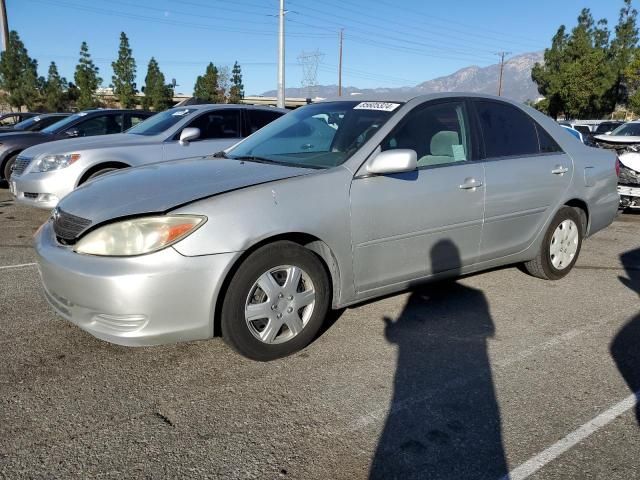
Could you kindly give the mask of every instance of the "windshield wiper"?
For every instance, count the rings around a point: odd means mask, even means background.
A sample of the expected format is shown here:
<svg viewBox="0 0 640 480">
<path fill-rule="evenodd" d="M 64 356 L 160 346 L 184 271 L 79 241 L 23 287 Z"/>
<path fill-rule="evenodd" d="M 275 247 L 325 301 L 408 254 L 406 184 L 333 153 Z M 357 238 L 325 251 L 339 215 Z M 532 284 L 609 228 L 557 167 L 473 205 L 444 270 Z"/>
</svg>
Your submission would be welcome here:
<svg viewBox="0 0 640 480">
<path fill-rule="evenodd" d="M 259 163 L 262 163 L 277 164 L 281 162 L 274 161 L 266 158 L 248 155 L 245 156 L 235 156 L 231 157 L 225 156 L 225 158 L 229 158 L 235 160 L 243 161 L 247 161 Z"/>
</svg>

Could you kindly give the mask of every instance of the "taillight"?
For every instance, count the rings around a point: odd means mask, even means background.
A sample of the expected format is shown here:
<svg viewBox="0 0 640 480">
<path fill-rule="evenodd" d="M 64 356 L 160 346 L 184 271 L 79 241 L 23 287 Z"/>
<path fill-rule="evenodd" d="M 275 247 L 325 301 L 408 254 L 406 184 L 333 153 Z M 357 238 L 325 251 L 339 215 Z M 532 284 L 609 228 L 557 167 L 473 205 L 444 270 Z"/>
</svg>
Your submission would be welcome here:
<svg viewBox="0 0 640 480">
<path fill-rule="evenodd" d="M 620 172 L 620 162 L 619 157 L 616 156 L 615 168 L 616 174 L 619 178 Z"/>
</svg>

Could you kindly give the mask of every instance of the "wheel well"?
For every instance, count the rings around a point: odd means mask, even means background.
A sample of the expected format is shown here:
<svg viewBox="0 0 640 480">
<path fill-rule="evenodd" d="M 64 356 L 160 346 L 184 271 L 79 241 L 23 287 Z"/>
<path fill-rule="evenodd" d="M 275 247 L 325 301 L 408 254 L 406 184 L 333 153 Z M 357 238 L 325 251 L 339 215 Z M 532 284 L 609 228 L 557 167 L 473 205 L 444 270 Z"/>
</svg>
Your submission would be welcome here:
<svg viewBox="0 0 640 480">
<path fill-rule="evenodd" d="M 92 174 L 96 172 L 105 168 L 127 168 L 131 166 L 123 162 L 113 161 L 109 162 L 104 162 L 93 166 L 86 171 L 82 176 L 79 182 L 78 181 L 78 186 L 85 182 Z"/>
<path fill-rule="evenodd" d="M 579 214 L 582 221 L 583 227 L 583 234 L 585 237 L 588 232 L 589 222 L 590 219 L 587 205 L 584 201 L 577 199 L 573 199 L 565 203 L 566 206 L 573 207 Z"/>
<path fill-rule="evenodd" d="M 262 240 L 249 248 L 239 257 L 228 271 L 217 296 L 214 314 L 214 336 L 220 336 L 221 332 L 220 323 L 220 318 L 223 300 L 230 282 L 238 268 L 247 257 L 256 250 L 268 244 L 284 240 L 290 241 L 298 244 L 308 249 L 316 254 L 321 261 L 328 275 L 331 282 L 331 286 L 332 304 L 335 304 L 339 297 L 340 289 L 340 274 L 337 261 L 333 253 L 325 242 L 314 236 L 309 234 L 297 232 L 291 232 L 270 237 Z"/>
</svg>

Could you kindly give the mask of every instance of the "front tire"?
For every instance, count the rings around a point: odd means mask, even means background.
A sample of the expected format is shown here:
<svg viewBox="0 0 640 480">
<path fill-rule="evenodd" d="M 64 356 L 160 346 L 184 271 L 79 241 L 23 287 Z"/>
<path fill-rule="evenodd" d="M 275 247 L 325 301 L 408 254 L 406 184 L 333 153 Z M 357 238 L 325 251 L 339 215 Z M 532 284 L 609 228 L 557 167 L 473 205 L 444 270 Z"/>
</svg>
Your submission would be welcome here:
<svg viewBox="0 0 640 480">
<path fill-rule="evenodd" d="M 10 156 L 5 163 L 3 170 L 4 179 L 8 182 L 10 179 L 12 168 L 17 158 L 18 154 L 13 154 L 15 155 Z"/>
<path fill-rule="evenodd" d="M 221 312 L 221 327 L 224 340 L 235 350 L 247 358 L 260 361 L 267 361 L 286 356 L 304 348 L 314 339 L 323 323 L 329 309 L 330 301 L 329 278 L 322 262 L 313 252 L 293 242 L 287 241 L 278 241 L 260 248 L 246 258 L 232 277 L 226 292 Z"/>
<path fill-rule="evenodd" d="M 562 278 L 570 272 L 576 262 L 581 248 L 584 228 L 581 216 L 573 207 L 563 206 L 556 214 L 548 228 L 537 256 L 532 260 L 524 264 L 526 271 L 533 276 L 547 280 L 557 280 Z"/>
</svg>

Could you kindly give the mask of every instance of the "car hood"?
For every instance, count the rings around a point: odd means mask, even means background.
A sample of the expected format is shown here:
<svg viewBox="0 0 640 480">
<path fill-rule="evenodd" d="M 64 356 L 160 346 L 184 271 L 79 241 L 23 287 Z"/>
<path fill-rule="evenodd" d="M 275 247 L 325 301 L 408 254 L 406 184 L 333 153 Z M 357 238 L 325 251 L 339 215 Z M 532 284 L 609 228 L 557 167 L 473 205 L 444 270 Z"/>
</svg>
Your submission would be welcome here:
<svg viewBox="0 0 640 480">
<path fill-rule="evenodd" d="M 93 226 L 112 219 L 151 213 L 161 213 L 200 199 L 230 191 L 272 181 L 313 173 L 313 169 L 208 157 L 193 158 L 153 164 L 123 170 L 100 177 L 83 185 L 62 199 L 58 206 L 59 210 L 91 221 Z"/>
<path fill-rule="evenodd" d="M 41 154 L 54 154 L 71 153 L 82 150 L 98 149 L 121 146 L 131 146 L 141 144 L 147 144 L 159 141 L 156 136 L 144 137 L 143 136 L 121 133 L 119 134 L 104 135 L 65 139 L 50 143 L 38 145 L 30 148 L 28 154 L 34 156 Z"/>
<path fill-rule="evenodd" d="M 40 132 L 22 131 L 16 131 L 0 132 L 0 143 L 21 142 L 27 142 L 31 141 L 38 142 L 45 142 L 54 139 L 54 136 Z"/>
<path fill-rule="evenodd" d="M 603 135 L 598 135 L 593 138 L 598 141 L 606 143 L 617 144 L 636 144 L 640 143 L 640 136 L 625 136 Z"/>
</svg>

